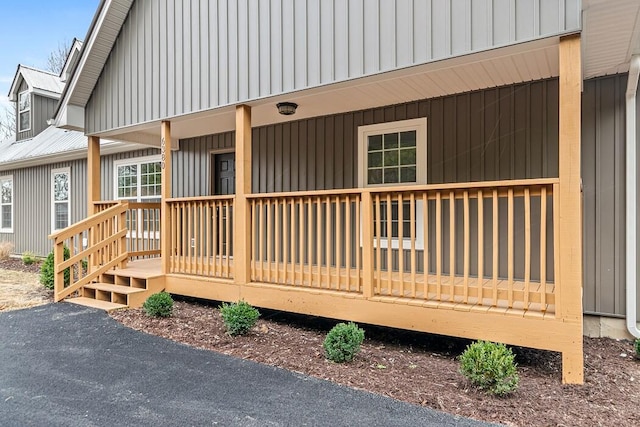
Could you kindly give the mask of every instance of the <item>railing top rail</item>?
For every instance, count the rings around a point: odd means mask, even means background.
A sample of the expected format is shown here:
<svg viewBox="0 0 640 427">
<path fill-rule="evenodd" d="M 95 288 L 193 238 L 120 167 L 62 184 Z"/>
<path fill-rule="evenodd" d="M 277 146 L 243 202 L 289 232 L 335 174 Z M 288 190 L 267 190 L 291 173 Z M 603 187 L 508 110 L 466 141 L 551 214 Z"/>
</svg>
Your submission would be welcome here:
<svg viewBox="0 0 640 427">
<path fill-rule="evenodd" d="M 251 199 L 275 198 L 294 197 L 306 197 L 329 196 L 354 195 L 358 195 L 362 193 L 363 189 L 359 188 L 353 188 L 351 189 L 342 189 L 324 190 L 304 191 L 290 192 L 268 193 L 259 193 L 247 194 L 246 198 Z"/>
<path fill-rule="evenodd" d="M 542 178 L 538 179 L 507 180 L 495 181 L 483 181 L 456 183 L 416 185 L 396 186 L 389 186 L 343 189 L 325 190 L 267 193 L 260 193 L 248 194 L 246 197 L 250 199 L 281 198 L 292 197 L 309 197 L 324 196 L 347 195 L 355 195 L 360 194 L 366 191 L 373 193 L 395 193 L 419 191 L 460 190 L 465 190 L 491 188 L 525 187 L 538 186 L 546 186 L 559 183 L 559 178 Z"/>
<path fill-rule="evenodd" d="M 560 183 L 558 178 L 542 178 L 538 179 L 507 180 L 495 181 L 484 181 L 457 183 L 433 184 L 419 185 L 399 186 L 367 187 L 366 190 L 372 193 L 386 193 L 391 192 L 396 193 L 401 192 L 424 191 L 453 190 L 476 190 L 488 188 L 506 188 L 521 187 L 546 186 Z"/>
<path fill-rule="evenodd" d="M 174 198 L 166 199 L 167 203 L 182 202 L 206 201 L 217 201 L 234 200 L 236 195 L 218 195 L 216 196 L 204 196 L 188 197 Z"/>
<path fill-rule="evenodd" d="M 120 201 L 115 205 L 110 207 L 100 212 L 86 218 L 64 229 L 50 235 L 49 238 L 57 241 L 66 239 L 74 235 L 99 222 L 103 218 L 107 218 L 128 209 L 129 205 L 129 201 Z"/>
</svg>

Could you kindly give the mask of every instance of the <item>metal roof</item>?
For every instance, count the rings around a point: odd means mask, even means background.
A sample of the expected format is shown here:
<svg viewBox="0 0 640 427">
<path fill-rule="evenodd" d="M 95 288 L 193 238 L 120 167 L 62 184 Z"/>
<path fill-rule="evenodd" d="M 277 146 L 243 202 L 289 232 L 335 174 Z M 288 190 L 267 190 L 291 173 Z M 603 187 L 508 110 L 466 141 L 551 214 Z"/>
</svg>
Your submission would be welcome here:
<svg viewBox="0 0 640 427">
<path fill-rule="evenodd" d="M 0 142 L 0 171 L 20 168 L 81 158 L 85 158 L 87 150 L 87 137 L 81 132 L 63 129 L 50 126 L 44 131 L 32 138 L 16 142 L 14 137 Z M 117 152 L 129 151 L 144 147 L 139 144 L 127 143 L 101 139 L 101 154 L 111 154 Z"/>
<path fill-rule="evenodd" d="M 64 84 L 58 75 L 45 71 L 22 65 L 18 65 L 18 67 L 10 89 L 9 95 L 10 101 L 16 101 L 17 97 L 17 93 L 19 86 L 20 75 L 25 81 L 31 90 L 38 91 L 58 98 L 64 89 Z"/>
</svg>

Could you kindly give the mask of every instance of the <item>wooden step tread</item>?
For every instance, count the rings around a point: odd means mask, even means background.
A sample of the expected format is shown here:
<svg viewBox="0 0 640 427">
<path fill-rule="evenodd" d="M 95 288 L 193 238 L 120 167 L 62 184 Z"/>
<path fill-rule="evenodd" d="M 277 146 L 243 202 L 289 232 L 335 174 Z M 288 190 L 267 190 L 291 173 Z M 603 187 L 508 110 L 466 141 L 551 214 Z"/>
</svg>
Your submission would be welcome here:
<svg viewBox="0 0 640 427">
<path fill-rule="evenodd" d="M 123 304 L 114 303 L 107 301 L 98 300 L 85 297 L 77 297 L 64 300 L 67 302 L 108 311 L 112 311 L 117 309 L 126 308 L 128 307 Z"/>
<path fill-rule="evenodd" d="M 147 289 L 120 285 L 104 283 L 97 282 L 95 283 L 90 283 L 84 286 L 85 288 L 99 290 L 109 292 L 113 292 L 121 294 L 132 294 L 136 293 L 145 292 Z"/>
</svg>

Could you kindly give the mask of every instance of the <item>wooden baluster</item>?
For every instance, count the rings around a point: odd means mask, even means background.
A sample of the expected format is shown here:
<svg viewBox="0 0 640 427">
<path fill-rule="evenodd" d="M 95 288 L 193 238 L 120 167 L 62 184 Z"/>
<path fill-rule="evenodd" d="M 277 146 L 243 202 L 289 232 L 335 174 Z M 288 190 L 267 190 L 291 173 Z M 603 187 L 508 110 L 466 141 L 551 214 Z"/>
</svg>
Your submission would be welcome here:
<svg viewBox="0 0 640 427">
<path fill-rule="evenodd" d="M 450 244 L 449 263 L 450 282 L 449 291 L 449 301 L 454 302 L 455 286 L 455 263 L 456 237 L 455 204 L 455 191 L 449 191 L 449 204 L 450 208 L 449 213 L 449 240 Z"/>
<path fill-rule="evenodd" d="M 266 250 L 267 270 L 267 282 L 272 283 L 272 264 L 271 266 L 272 256 L 271 258 L 272 251 L 273 233 L 273 229 L 271 223 L 272 218 L 271 205 L 271 199 L 267 199 L 267 213 L 266 217 L 267 227 L 267 235 L 266 240 L 267 246 Z"/>
<path fill-rule="evenodd" d="M 264 259 L 265 261 L 264 252 L 264 243 L 266 234 L 265 225 L 265 218 L 266 214 L 264 208 L 264 201 L 260 198 L 259 206 L 260 212 L 258 216 L 260 221 L 259 224 L 259 266 L 260 264 L 259 272 L 259 276 L 260 282 L 264 282 Z"/>
<path fill-rule="evenodd" d="M 226 236 L 226 277 L 228 278 L 232 277 L 230 262 L 232 254 L 231 253 L 231 214 L 232 216 L 231 209 L 230 201 L 228 198 L 225 202 L 226 222 L 225 226 Z M 241 266 L 237 268 L 242 268 Z"/>
<path fill-rule="evenodd" d="M 509 188 L 508 191 L 508 304 L 509 308 L 513 308 L 514 270 L 514 193 L 513 188 Z"/>
<path fill-rule="evenodd" d="M 291 230 L 287 226 L 290 221 L 288 220 L 289 210 L 289 202 L 287 199 L 283 199 L 282 208 L 282 233 L 283 247 L 282 260 L 284 268 L 283 276 L 283 284 L 288 285 L 288 268 L 289 248 L 290 236 L 286 233 Z"/>
<path fill-rule="evenodd" d="M 422 217 L 423 225 L 423 269 L 424 281 L 423 298 L 428 300 L 429 296 L 429 228 L 428 210 L 429 208 L 428 201 L 428 192 L 425 191 L 422 195 L 422 202 L 423 210 L 422 208 L 423 218 Z"/>
<path fill-rule="evenodd" d="M 356 243 L 355 253 L 356 271 L 356 287 L 358 292 L 362 292 L 365 290 L 362 289 L 364 285 L 361 285 L 361 252 L 359 247 L 360 245 Z M 361 235 L 361 231 L 364 232 L 361 227 L 360 220 L 360 211 L 361 213 L 360 203 L 362 199 L 362 195 L 354 197 L 355 205 L 355 230 L 356 242 L 359 242 L 359 236 Z M 366 284 L 370 290 L 373 286 L 372 276 L 367 279 L 371 282 Z M 369 195 L 369 201 L 370 199 L 370 193 Z M 370 201 L 369 204 L 370 207 Z"/>
<path fill-rule="evenodd" d="M 484 292 L 483 294 L 484 286 L 484 211 L 483 213 L 484 207 L 483 200 L 484 196 L 482 190 L 478 190 L 477 195 L 477 200 L 478 244 L 478 304 L 483 305 Z"/>
<path fill-rule="evenodd" d="M 316 282 L 318 287 L 322 287 L 321 284 L 321 256 L 322 252 L 321 247 L 322 238 L 321 217 L 321 205 L 322 205 L 320 197 L 316 197 L 316 219 L 315 223 L 316 233 L 316 252 L 315 256 L 317 267 L 317 273 Z M 311 213 L 309 213 L 309 221 L 311 224 Z M 309 257 L 311 260 L 311 251 Z M 312 264 L 310 263 L 310 269 Z"/>
<path fill-rule="evenodd" d="M 275 251 L 274 256 L 275 268 L 274 283 L 280 283 L 279 273 L 280 267 L 280 239 L 282 238 L 280 230 L 280 210 L 281 200 L 277 199 L 274 199 L 274 220 L 275 224 L 274 229 Z"/>
<path fill-rule="evenodd" d="M 547 213 L 547 187 L 543 186 L 541 189 L 540 204 L 540 276 L 540 292 L 541 310 L 546 312 L 546 260 L 547 256 L 546 251 Z"/>
<path fill-rule="evenodd" d="M 470 247 L 470 229 L 469 194 L 466 189 L 463 194 L 464 225 L 463 262 L 463 292 L 464 290 L 463 299 L 464 304 L 468 304 L 469 290 L 469 281 Z"/>
<path fill-rule="evenodd" d="M 492 214 L 493 220 L 493 261 L 492 265 L 493 285 L 493 306 L 497 306 L 498 294 L 497 290 L 498 282 L 498 270 L 499 266 L 498 262 L 499 250 L 499 206 L 498 189 L 493 189 L 493 204 L 492 208 L 493 210 Z"/>
<path fill-rule="evenodd" d="M 341 287 L 341 283 L 342 247 L 342 233 L 341 227 L 342 217 L 341 219 L 342 202 L 340 196 L 336 196 L 334 200 L 335 200 L 336 212 L 336 222 L 334 239 L 335 245 L 335 254 L 336 258 L 335 262 L 336 268 L 336 275 L 337 279 L 336 288 L 339 291 Z"/>
<path fill-rule="evenodd" d="M 310 248 L 311 237 L 310 239 L 311 234 L 310 225 L 306 229 L 306 234 L 305 232 L 304 219 L 305 205 L 305 201 L 303 198 L 299 198 L 298 201 L 298 231 L 299 237 L 298 252 L 298 256 L 300 271 L 300 285 L 305 287 L 305 272 L 304 268 L 305 264 L 304 254 L 305 246 L 304 241 L 305 235 L 307 236 L 308 244 Z"/>
<path fill-rule="evenodd" d="M 206 276 L 211 276 L 211 251 L 212 237 L 213 231 L 211 226 L 212 210 L 212 202 L 208 200 L 205 204 L 205 263 L 204 267 Z M 254 227 L 254 223 L 252 220 L 252 227 Z M 253 207 L 253 200 L 252 205 Z"/>
<path fill-rule="evenodd" d="M 442 195 L 440 191 L 437 191 L 436 194 L 436 296 L 437 300 L 441 300 L 442 296 L 442 226 Z"/>
<path fill-rule="evenodd" d="M 212 212 L 212 218 L 211 222 L 212 228 L 212 258 L 213 272 L 213 276 L 220 277 L 218 265 L 218 259 L 219 255 L 218 250 L 218 243 L 220 239 L 219 235 L 220 231 L 218 224 L 219 220 L 218 218 L 220 213 L 219 209 L 219 205 L 218 201 L 213 201 L 212 204 L 213 211 Z"/>
<path fill-rule="evenodd" d="M 416 219 L 415 204 L 416 206 L 415 194 L 413 191 L 410 195 L 410 238 L 411 246 L 410 253 L 411 275 L 411 297 L 414 298 L 416 297 L 416 232 Z"/>
<path fill-rule="evenodd" d="M 375 214 L 375 226 L 376 246 L 375 244 L 376 252 L 376 267 L 375 282 L 376 280 L 375 289 L 375 294 L 380 294 L 382 291 L 382 258 L 381 243 L 382 239 L 381 234 L 382 233 L 381 222 L 382 207 L 380 194 L 378 192 L 375 197 L 375 206 L 374 210 Z"/>
<path fill-rule="evenodd" d="M 325 199 L 325 242 L 325 261 L 326 265 L 325 278 L 326 283 L 321 287 L 328 289 L 332 288 L 331 261 L 331 223 L 332 225 L 331 216 L 331 200 L 328 195 Z"/>
<path fill-rule="evenodd" d="M 346 234 L 345 251 L 346 283 L 344 288 L 348 291 L 351 291 L 351 282 L 352 260 L 351 258 L 353 246 L 352 245 L 351 224 L 352 220 L 351 211 L 351 206 L 352 204 L 350 195 L 347 195 L 346 199 L 345 216 L 345 232 Z"/>
<path fill-rule="evenodd" d="M 398 211 L 398 260 L 399 282 L 399 296 L 405 296 L 404 273 L 404 236 L 403 231 L 404 215 L 403 202 L 404 200 L 402 192 L 397 195 Z"/>
<path fill-rule="evenodd" d="M 393 291 L 392 274 L 393 270 L 392 247 L 392 200 L 391 195 L 389 192 L 386 197 L 387 227 L 387 294 L 392 295 Z"/>
<path fill-rule="evenodd" d="M 554 283 L 555 305 L 555 317 L 560 318 L 562 314 L 561 300 L 562 284 L 560 276 L 560 267 L 559 263 L 560 257 L 559 251 L 560 251 L 559 233 L 560 233 L 559 227 L 560 223 L 560 189 L 559 184 L 553 184 L 552 197 L 553 195 L 553 227 L 554 249 Z"/>
<path fill-rule="evenodd" d="M 205 240 L 204 227 L 204 220 L 206 207 L 203 201 L 199 201 L 198 205 L 199 207 L 199 228 L 200 234 L 199 239 L 197 243 L 197 248 L 199 256 L 199 266 L 198 270 L 200 275 L 204 275 L 204 267 L 205 263 L 204 258 L 204 244 Z"/>
<path fill-rule="evenodd" d="M 525 257 L 524 262 L 525 266 L 524 277 L 525 282 L 524 303 L 524 310 L 529 308 L 530 277 L 531 263 L 531 209 L 530 190 L 527 186 L 524 190 L 525 227 Z"/>
</svg>

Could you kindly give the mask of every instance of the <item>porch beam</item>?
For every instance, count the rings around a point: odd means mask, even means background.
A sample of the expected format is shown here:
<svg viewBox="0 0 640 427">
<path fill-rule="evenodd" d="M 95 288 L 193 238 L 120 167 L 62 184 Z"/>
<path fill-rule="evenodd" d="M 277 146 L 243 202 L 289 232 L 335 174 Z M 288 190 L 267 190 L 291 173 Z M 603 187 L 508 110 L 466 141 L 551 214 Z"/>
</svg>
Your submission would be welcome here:
<svg viewBox="0 0 640 427">
<path fill-rule="evenodd" d="M 170 217 L 168 199 L 171 199 L 171 179 L 172 175 L 171 168 L 171 126 L 169 121 L 163 121 L 161 124 L 161 213 L 161 248 L 162 274 L 168 274 L 170 265 L 171 247 L 172 242 L 170 238 L 171 228 L 174 225 Z"/>
<path fill-rule="evenodd" d="M 556 287 L 558 298 L 557 314 L 563 322 L 575 326 L 574 332 L 567 340 L 567 348 L 562 352 L 563 366 L 563 382 L 583 384 L 583 380 L 582 293 L 582 209 L 580 148 L 581 140 L 581 95 L 582 81 L 581 42 L 580 35 L 573 35 L 560 38 L 559 49 L 559 203 L 558 209 L 559 217 L 559 253 L 555 255 L 559 275 L 556 279 Z"/>
<path fill-rule="evenodd" d="M 92 216 L 96 211 L 95 202 L 101 201 L 101 186 L 100 177 L 101 173 L 100 168 L 100 138 L 96 136 L 89 136 L 88 139 L 87 166 L 87 199 L 88 203 L 87 210 L 87 216 Z"/>
<path fill-rule="evenodd" d="M 252 144 L 251 127 L 251 108 L 246 105 L 238 105 L 236 109 L 235 147 L 236 165 L 236 190 L 234 208 L 234 232 L 233 236 L 234 242 L 234 276 L 236 284 L 243 285 L 250 282 L 251 244 L 251 223 L 249 203 L 247 195 L 251 194 L 252 170 L 252 157 L 251 148 Z"/>
</svg>

